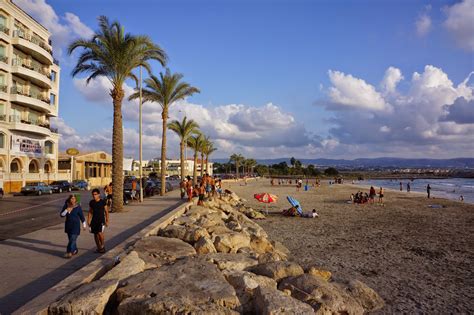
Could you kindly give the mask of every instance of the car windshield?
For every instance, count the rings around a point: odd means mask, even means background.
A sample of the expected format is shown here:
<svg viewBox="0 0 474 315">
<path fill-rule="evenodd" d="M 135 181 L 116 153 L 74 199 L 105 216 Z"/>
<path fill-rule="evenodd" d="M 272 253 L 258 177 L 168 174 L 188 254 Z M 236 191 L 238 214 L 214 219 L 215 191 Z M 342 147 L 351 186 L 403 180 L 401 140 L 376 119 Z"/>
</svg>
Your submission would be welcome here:
<svg viewBox="0 0 474 315">
<path fill-rule="evenodd" d="M 50 184 L 52 185 L 57 185 L 63 183 L 59 181 L 55 181 Z"/>
<path fill-rule="evenodd" d="M 32 182 L 34 183 L 29 183 L 25 185 L 27 186 L 31 186 L 29 187 L 36 186 L 37 186 L 41 183 L 37 182 Z"/>
</svg>

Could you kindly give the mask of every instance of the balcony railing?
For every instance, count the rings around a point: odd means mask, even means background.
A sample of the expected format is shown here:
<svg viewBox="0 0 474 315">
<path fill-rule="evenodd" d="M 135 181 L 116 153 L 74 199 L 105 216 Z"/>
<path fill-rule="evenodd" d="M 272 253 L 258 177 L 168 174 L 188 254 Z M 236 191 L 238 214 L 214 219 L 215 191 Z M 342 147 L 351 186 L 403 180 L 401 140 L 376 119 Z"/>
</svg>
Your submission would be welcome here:
<svg viewBox="0 0 474 315">
<path fill-rule="evenodd" d="M 8 57 L 6 56 L 0 56 L 0 61 L 4 63 L 8 64 Z"/>
<path fill-rule="evenodd" d="M 9 35 L 10 31 L 8 28 L 3 25 L 0 25 L 0 31 L 8 35 Z"/>
<path fill-rule="evenodd" d="M 12 65 L 15 66 L 21 66 L 30 70 L 32 70 L 41 74 L 45 76 L 49 79 L 51 79 L 51 73 L 43 69 L 41 65 L 38 63 L 34 62 L 30 62 L 26 60 L 18 59 L 18 58 L 12 60 Z"/>
<path fill-rule="evenodd" d="M 9 122 L 17 123 L 21 122 L 21 120 L 20 116 L 16 115 L 10 115 L 9 118 Z"/>
<path fill-rule="evenodd" d="M 47 45 L 44 41 L 34 36 L 32 36 L 24 33 L 26 32 L 20 30 L 16 30 L 14 31 L 13 32 L 13 37 L 16 37 L 24 39 L 32 43 L 37 45 L 45 50 L 51 55 L 52 55 L 52 51 Z"/>
<path fill-rule="evenodd" d="M 10 90 L 11 94 L 16 94 L 34 98 L 39 100 L 50 105 L 50 99 L 49 99 L 38 93 L 26 93 L 28 92 L 19 87 L 13 86 Z"/>
<path fill-rule="evenodd" d="M 54 133 L 58 133 L 58 129 L 56 128 L 51 127 L 49 122 L 41 119 L 33 119 L 31 118 L 27 119 L 23 119 L 18 115 L 10 115 L 9 118 L 9 122 L 17 123 L 21 123 L 29 125 L 33 125 L 41 127 L 48 129 L 52 132 Z M 5 122 L 6 120 L 6 115 L 2 115 L 5 116 Z M 1 120 L 1 114 L 0 116 L 0 122 Z"/>
<path fill-rule="evenodd" d="M 7 85 L 0 85 L 0 92 L 2 92 L 7 93 L 7 89 L 8 91 Z"/>
<path fill-rule="evenodd" d="M 5 114 L 0 114 L 0 121 L 6 122 L 7 118 L 7 115 Z"/>
<path fill-rule="evenodd" d="M 49 128 L 51 132 L 56 133 L 56 134 L 59 133 L 58 128 L 55 128 L 51 127 Z"/>
</svg>

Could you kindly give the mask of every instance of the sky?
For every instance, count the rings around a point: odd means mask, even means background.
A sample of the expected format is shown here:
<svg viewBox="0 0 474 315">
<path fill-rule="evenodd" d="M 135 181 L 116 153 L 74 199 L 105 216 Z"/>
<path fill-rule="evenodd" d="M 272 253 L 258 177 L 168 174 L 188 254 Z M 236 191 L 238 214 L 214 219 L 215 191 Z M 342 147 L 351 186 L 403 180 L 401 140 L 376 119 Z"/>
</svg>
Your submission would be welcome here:
<svg viewBox="0 0 474 315">
<path fill-rule="evenodd" d="M 12 0 L 50 30 L 52 35 L 54 54 L 61 62 L 59 118 L 54 121 L 61 135 L 60 149 L 75 147 L 82 151 L 99 150 L 111 151 L 112 119 L 112 103 L 109 95 L 110 83 L 105 77 L 98 78 L 86 84 L 84 76 L 72 77 L 71 72 L 77 60 L 77 54 L 69 56 L 66 49 L 70 42 L 81 37 L 89 39 L 97 28 L 97 16 L 104 15 L 123 24 L 126 33 L 149 35 L 169 56 L 168 69 L 184 74 L 183 80 L 199 88 L 201 92 L 170 106 L 170 120 L 181 119 L 185 116 L 196 121 L 218 149 L 211 158 L 227 158 L 233 153 L 239 153 L 248 158 L 340 158 L 351 159 L 365 157 L 443 158 L 474 157 L 474 0 L 451 1 L 385 0 L 336 1 L 274 0 L 133 1 L 115 0 Z M 144 120 L 144 159 L 160 157 L 161 139 L 161 106 L 146 102 L 143 106 Z M 123 101 L 125 156 L 138 158 L 138 102 Z M 168 158 L 179 157 L 179 138 L 168 130 Z M 124 87 L 127 96 L 133 92 L 136 84 L 130 80 Z M 160 64 L 153 63 L 154 75 L 165 70 Z"/>
</svg>

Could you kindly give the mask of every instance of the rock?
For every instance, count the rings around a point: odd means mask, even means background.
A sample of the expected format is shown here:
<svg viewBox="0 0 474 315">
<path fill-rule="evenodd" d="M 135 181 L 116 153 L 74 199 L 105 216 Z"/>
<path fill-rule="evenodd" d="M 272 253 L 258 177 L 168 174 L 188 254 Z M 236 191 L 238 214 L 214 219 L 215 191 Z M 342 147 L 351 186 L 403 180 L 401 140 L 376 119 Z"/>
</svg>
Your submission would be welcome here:
<svg viewBox="0 0 474 315">
<path fill-rule="evenodd" d="M 196 221 L 196 225 L 209 230 L 210 229 L 218 226 L 222 226 L 225 227 L 224 221 L 220 220 L 218 221 L 214 221 L 209 219 L 205 217 L 201 217 Z M 211 233 L 210 231 L 209 233 Z"/>
<path fill-rule="evenodd" d="M 287 248 L 281 243 L 277 241 L 271 241 L 272 244 L 275 250 L 276 251 L 282 254 L 286 257 L 288 257 L 290 254 L 290 250 Z"/>
<path fill-rule="evenodd" d="M 196 222 L 196 218 L 184 215 L 175 219 L 172 224 L 177 225 L 183 225 L 188 226 L 193 224 Z"/>
<path fill-rule="evenodd" d="M 174 225 L 170 224 L 163 229 L 159 229 L 158 236 L 166 237 L 171 238 L 176 238 L 182 240 L 183 240 L 186 232 L 186 228 L 184 226 L 180 225 Z"/>
<path fill-rule="evenodd" d="M 242 233 L 232 232 L 226 233 L 220 233 L 215 235 L 214 240 L 214 246 L 218 252 L 227 253 L 236 253 L 239 248 L 246 247 L 250 247 L 250 238 L 246 235 Z"/>
<path fill-rule="evenodd" d="M 127 284 L 117 290 L 118 310 L 119 314 L 204 314 L 208 313 L 219 314 L 235 314 L 235 310 L 240 308 L 240 303 L 233 288 L 227 281 L 215 265 L 198 257 L 187 257 L 160 268 L 145 271 L 127 279 Z"/>
<path fill-rule="evenodd" d="M 278 281 L 284 278 L 292 276 L 296 276 L 304 274 L 304 271 L 301 266 L 293 262 L 285 261 L 274 261 L 269 263 L 259 264 L 247 270 L 256 274 L 264 276 L 269 277 L 277 281 Z"/>
<path fill-rule="evenodd" d="M 203 216 L 212 222 L 219 223 L 217 224 L 222 224 L 221 221 L 229 219 L 228 218 L 228 217 L 224 212 L 219 210 L 215 212 L 207 214 Z"/>
<path fill-rule="evenodd" d="M 203 236 L 195 243 L 194 247 L 197 253 L 200 254 L 217 253 L 217 251 L 212 241 L 207 237 Z"/>
<path fill-rule="evenodd" d="M 325 280 L 320 277 L 309 274 L 304 274 L 299 276 L 286 278 L 281 281 L 278 287 L 281 290 L 289 290 L 292 297 L 310 304 L 318 314 L 345 314 L 352 315 L 364 313 L 364 308 L 338 284 L 325 281 Z"/>
<path fill-rule="evenodd" d="M 224 225 L 215 225 L 207 228 L 208 233 L 212 234 L 210 235 L 214 235 L 230 233 L 233 231 L 229 229 Z"/>
<path fill-rule="evenodd" d="M 307 271 L 307 273 L 315 276 L 319 276 L 320 277 L 326 281 L 329 281 L 332 275 L 330 271 L 323 270 L 319 269 L 315 266 L 311 266 Z"/>
<path fill-rule="evenodd" d="M 283 256 L 277 252 L 273 251 L 275 252 L 270 252 L 264 253 L 258 256 L 258 260 L 260 264 L 268 263 L 274 261 L 283 261 L 287 259 L 285 258 L 287 257 Z"/>
<path fill-rule="evenodd" d="M 99 280 L 85 284 L 64 296 L 58 301 L 51 304 L 48 309 L 48 314 L 102 314 L 111 296 L 115 291 L 118 285 L 118 280 Z"/>
<path fill-rule="evenodd" d="M 201 206 L 193 205 L 187 210 L 186 215 L 191 218 L 197 219 L 207 214 L 215 212 L 215 211 L 208 208 Z"/>
<path fill-rule="evenodd" d="M 101 279 L 104 280 L 122 280 L 130 276 L 145 271 L 145 262 L 139 258 L 137 251 L 132 251 L 121 260 L 120 259 L 120 263 L 106 273 Z"/>
<path fill-rule="evenodd" d="M 258 286 L 262 286 L 274 289 L 278 288 L 277 287 L 277 283 L 272 279 L 263 276 L 259 276 L 249 272 L 243 271 L 237 271 L 233 270 L 231 271 L 224 271 L 223 273 L 229 283 L 233 286 L 240 301 L 242 305 L 242 309 L 243 313 L 251 313 L 255 309 L 253 301 L 254 291 Z"/>
<path fill-rule="evenodd" d="M 240 232 L 242 231 L 242 227 L 238 221 L 234 220 L 231 220 L 226 223 L 227 228 L 236 232 Z"/>
<path fill-rule="evenodd" d="M 266 314 L 270 315 L 277 314 L 302 314 L 300 315 L 314 314 L 313 308 L 309 305 L 299 301 L 278 290 L 262 286 L 258 286 L 255 290 L 254 298 L 255 310 L 254 308 L 255 313 L 260 314 Z"/>
<path fill-rule="evenodd" d="M 137 241 L 134 246 L 134 250 L 138 253 L 139 257 L 147 263 L 154 264 L 159 267 L 164 264 L 175 260 L 178 258 L 195 255 L 196 253 L 195 249 L 190 245 L 181 240 L 174 238 L 170 238 L 155 236 L 149 236 Z"/>
<path fill-rule="evenodd" d="M 213 263 L 217 265 L 220 270 L 239 270 L 241 271 L 250 267 L 257 265 L 258 261 L 247 255 L 243 254 L 218 253 L 217 253 L 212 254 L 208 254 L 204 256 L 206 260 Z"/>
<path fill-rule="evenodd" d="M 360 281 L 356 280 L 351 280 L 345 290 L 364 308 L 366 312 L 370 312 L 381 309 L 385 304 L 382 298 L 372 289 Z"/>
<path fill-rule="evenodd" d="M 228 204 L 223 204 L 219 205 L 219 208 L 227 214 L 230 214 L 234 212 L 235 210 Z"/>
<path fill-rule="evenodd" d="M 252 236 L 250 243 L 250 246 L 256 253 L 261 254 L 273 251 L 273 247 L 266 237 L 264 237 Z"/>
<path fill-rule="evenodd" d="M 184 241 L 193 244 L 199 240 L 202 237 L 210 238 L 208 231 L 204 228 L 197 226 L 188 226 L 190 227 L 186 228 L 186 232 L 184 236 Z"/>
<path fill-rule="evenodd" d="M 248 247 L 241 247 L 243 248 L 239 248 L 237 252 L 238 253 L 244 254 L 252 258 L 257 259 L 259 256 L 252 248 Z"/>
</svg>

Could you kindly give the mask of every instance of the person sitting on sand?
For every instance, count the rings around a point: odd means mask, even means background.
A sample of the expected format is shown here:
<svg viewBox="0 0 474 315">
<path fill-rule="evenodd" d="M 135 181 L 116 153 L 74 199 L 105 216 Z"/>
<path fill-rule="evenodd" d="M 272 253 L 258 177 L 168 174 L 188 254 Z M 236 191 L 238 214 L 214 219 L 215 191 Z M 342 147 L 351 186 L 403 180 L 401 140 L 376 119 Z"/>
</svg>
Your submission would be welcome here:
<svg viewBox="0 0 474 315">
<path fill-rule="evenodd" d="M 283 210 L 282 214 L 285 216 L 289 216 L 293 217 L 298 216 L 298 212 L 296 207 L 291 207 L 291 208 Z"/>
<path fill-rule="evenodd" d="M 355 203 L 355 197 L 353 193 L 352 193 L 350 197 L 350 201 L 353 203 Z"/>
<path fill-rule="evenodd" d="M 319 217 L 319 216 L 316 211 L 316 209 L 313 209 L 311 213 L 305 214 L 304 213 L 302 217 L 307 218 L 314 218 Z"/>
</svg>

